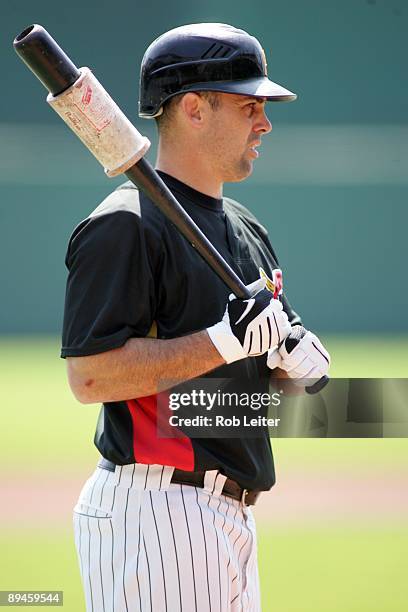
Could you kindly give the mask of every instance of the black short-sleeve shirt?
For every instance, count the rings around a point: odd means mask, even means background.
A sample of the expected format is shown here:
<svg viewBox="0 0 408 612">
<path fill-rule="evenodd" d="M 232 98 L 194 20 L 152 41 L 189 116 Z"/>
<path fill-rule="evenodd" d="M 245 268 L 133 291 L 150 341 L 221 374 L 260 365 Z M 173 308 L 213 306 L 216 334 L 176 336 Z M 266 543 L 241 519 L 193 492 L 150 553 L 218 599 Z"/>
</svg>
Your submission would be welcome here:
<svg viewBox="0 0 408 612">
<path fill-rule="evenodd" d="M 61 357 L 70 357 L 92 355 L 120 347 L 130 338 L 146 337 L 154 327 L 157 338 L 170 339 L 204 329 L 222 318 L 230 291 L 188 242 L 145 195 L 128 182 L 109 195 L 89 216 L 76 227 L 70 239 L 66 259 L 68 274 L 65 305 Z M 158 439 L 154 431 L 157 407 L 155 396 L 128 401 L 104 403 L 102 407 L 95 436 L 95 443 L 102 455 L 117 464 L 126 464 L 135 462 L 170 465 L 189 470 L 217 469 L 247 488 L 269 489 L 275 481 L 272 455 L 267 429 L 262 440 L 241 438 L 224 439 L 188 438 L 183 434 L 170 440 Z M 270 275 L 279 264 L 265 229 L 247 209 L 229 198 L 217 199 L 204 195 L 161 171 L 161 176 L 181 204 L 217 249 L 246 284 L 258 279 L 260 266 Z M 225 365 L 210 373 L 211 377 L 247 379 L 251 381 L 268 377 L 266 357 L 262 356 Z M 300 323 L 300 319 L 283 295 L 284 308 L 292 324 Z"/>
</svg>

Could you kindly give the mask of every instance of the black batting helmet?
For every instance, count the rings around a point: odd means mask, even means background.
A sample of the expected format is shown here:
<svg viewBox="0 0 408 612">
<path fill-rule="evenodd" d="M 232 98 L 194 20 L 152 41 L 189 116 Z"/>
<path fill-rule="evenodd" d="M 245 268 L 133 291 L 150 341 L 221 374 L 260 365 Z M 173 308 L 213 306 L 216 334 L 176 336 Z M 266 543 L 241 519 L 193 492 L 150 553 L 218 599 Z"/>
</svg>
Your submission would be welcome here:
<svg viewBox="0 0 408 612">
<path fill-rule="evenodd" d="M 212 23 L 202 23 L 182 26 L 171 30 L 160 36 L 148 47 L 142 60 L 140 80 L 139 117 L 152 118 L 162 113 L 164 103 L 174 95 L 191 91 L 215 91 L 262 97 L 274 101 L 291 101 L 297 99 L 295 94 L 268 79 L 265 54 L 262 47 L 256 38 L 242 30 L 226 24 Z"/>
</svg>

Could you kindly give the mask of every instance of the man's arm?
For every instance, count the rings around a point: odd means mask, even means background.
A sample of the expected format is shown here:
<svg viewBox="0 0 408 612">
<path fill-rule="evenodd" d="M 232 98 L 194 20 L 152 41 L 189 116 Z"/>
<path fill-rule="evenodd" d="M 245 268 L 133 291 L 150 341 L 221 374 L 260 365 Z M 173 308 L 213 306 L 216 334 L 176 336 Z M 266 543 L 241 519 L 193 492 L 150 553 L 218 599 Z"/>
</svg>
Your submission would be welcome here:
<svg viewBox="0 0 408 612">
<path fill-rule="evenodd" d="M 151 395 L 189 379 L 199 376 L 224 364 L 259 355 L 278 345 L 280 340 L 286 338 L 292 330 L 280 301 L 274 299 L 265 286 L 265 279 L 259 279 L 247 287 L 254 296 L 248 300 L 242 300 L 232 297 L 227 303 L 223 319 L 205 330 L 190 335 L 168 340 L 145 338 L 130 338 L 122 347 L 87 356 L 75 357 L 68 357 L 68 375 L 71 388 L 78 400 L 85 403 L 121 401 Z"/>
<path fill-rule="evenodd" d="M 150 338 L 131 338 L 122 347 L 94 355 L 81 357 L 67 357 L 68 377 L 71 389 L 78 400 L 83 404 L 120 401 L 151 395 L 161 391 L 173 385 L 176 381 L 180 383 L 208 372 L 224 364 L 224 360 L 210 339 L 206 330 L 176 339 L 163 340 Z"/>
</svg>

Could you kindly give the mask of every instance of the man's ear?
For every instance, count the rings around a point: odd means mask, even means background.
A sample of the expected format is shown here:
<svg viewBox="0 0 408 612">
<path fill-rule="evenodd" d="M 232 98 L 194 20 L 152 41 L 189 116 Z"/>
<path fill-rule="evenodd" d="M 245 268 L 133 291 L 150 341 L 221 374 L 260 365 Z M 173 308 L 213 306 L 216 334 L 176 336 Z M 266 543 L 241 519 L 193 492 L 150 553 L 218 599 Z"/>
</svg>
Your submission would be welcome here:
<svg viewBox="0 0 408 612">
<path fill-rule="evenodd" d="M 199 94 L 192 92 L 188 92 L 182 97 L 180 104 L 180 108 L 186 118 L 193 126 L 198 127 L 202 126 L 203 120 L 203 100 Z"/>
</svg>

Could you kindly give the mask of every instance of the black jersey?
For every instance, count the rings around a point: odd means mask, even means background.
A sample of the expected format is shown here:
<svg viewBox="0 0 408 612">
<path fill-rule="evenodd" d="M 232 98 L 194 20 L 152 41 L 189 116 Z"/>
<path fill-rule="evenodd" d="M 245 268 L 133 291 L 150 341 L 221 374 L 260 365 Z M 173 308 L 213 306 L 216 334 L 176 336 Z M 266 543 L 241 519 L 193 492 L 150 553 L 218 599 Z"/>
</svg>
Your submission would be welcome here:
<svg viewBox="0 0 408 612">
<path fill-rule="evenodd" d="M 90 215 L 75 228 L 69 243 L 66 259 L 68 274 L 61 357 L 92 355 L 120 347 L 130 338 L 146 337 L 153 328 L 159 339 L 169 339 L 204 329 L 221 320 L 230 291 L 172 224 L 148 198 L 128 181 L 110 195 Z M 272 453 L 267 429 L 261 439 L 247 438 L 189 438 L 184 435 L 162 440 L 156 436 L 157 405 L 156 395 L 143 398 L 102 404 L 94 442 L 103 456 L 116 464 L 122 465 L 136 462 L 172 466 L 185 470 L 218 470 L 248 489 L 269 489 L 275 481 Z M 265 229 L 247 209 L 229 198 L 216 199 L 203 194 L 160 171 L 163 179 L 181 204 L 216 248 L 246 284 L 258 279 L 260 266 L 270 275 L 279 264 Z M 256 358 L 248 358 L 216 369 L 208 375 L 219 378 L 235 378 L 249 381 L 267 379 L 266 355 Z M 284 308 L 292 325 L 301 322 L 283 295 Z"/>
</svg>

